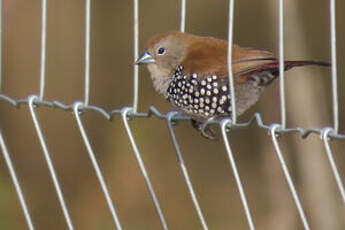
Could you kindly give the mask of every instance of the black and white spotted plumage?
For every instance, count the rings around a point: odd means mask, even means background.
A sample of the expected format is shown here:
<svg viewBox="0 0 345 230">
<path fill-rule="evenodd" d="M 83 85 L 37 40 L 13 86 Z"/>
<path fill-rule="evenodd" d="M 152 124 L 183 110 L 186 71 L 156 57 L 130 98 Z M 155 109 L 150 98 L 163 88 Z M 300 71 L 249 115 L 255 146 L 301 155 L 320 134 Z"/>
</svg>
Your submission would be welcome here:
<svg viewBox="0 0 345 230">
<path fill-rule="evenodd" d="M 190 74 L 183 74 L 183 66 L 178 66 L 174 74 L 167 90 L 166 96 L 167 100 L 186 114 L 196 118 L 203 118 L 205 119 L 213 117 L 220 117 L 231 116 L 232 111 L 231 102 L 231 94 L 229 88 L 229 82 L 227 77 L 219 77 L 215 75 L 206 76 L 201 76 L 196 73 Z M 258 88 L 259 93 L 260 89 L 270 84 L 277 76 L 269 71 L 264 71 L 249 76 L 248 84 L 252 84 L 253 86 Z"/>
<path fill-rule="evenodd" d="M 202 78 L 195 73 L 191 75 L 183 75 L 181 66 L 179 66 L 174 74 L 171 82 L 169 85 L 166 96 L 169 101 L 188 115 L 207 118 L 215 116 L 225 116 L 231 113 L 231 98 L 227 82 L 224 78 L 219 78 L 215 75 Z"/>
</svg>

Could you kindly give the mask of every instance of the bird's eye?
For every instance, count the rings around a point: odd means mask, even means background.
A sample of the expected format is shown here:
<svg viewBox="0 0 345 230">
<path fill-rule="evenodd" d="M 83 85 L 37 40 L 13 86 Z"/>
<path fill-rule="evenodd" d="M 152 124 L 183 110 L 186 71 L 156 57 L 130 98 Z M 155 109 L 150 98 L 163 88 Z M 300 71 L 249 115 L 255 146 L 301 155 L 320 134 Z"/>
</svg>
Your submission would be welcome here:
<svg viewBox="0 0 345 230">
<path fill-rule="evenodd" d="M 157 52 L 159 56 L 160 55 L 162 55 L 167 51 L 163 48 L 159 48 Z"/>
</svg>

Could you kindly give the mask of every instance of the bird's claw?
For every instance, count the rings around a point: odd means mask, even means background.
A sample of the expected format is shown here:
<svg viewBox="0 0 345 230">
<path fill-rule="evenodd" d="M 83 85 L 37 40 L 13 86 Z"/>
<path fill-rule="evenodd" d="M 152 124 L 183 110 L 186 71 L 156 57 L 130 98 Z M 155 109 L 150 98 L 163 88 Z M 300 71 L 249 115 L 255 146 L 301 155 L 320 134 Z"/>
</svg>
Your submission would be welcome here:
<svg viewBox="0 0 345 230">
<path fill-rule="evenodd" d="M 200 131 L 202 137 L 203 137 L 209 140 L 216 140 L 216 134 L 214 130 L 209 126 L 209 121 L 213 120 L 213 118 L 210 118 L 203 122 L 200 122 L 193 119 L 191 120 L 192 124 L 193 127 Z"/>
<path fill-rule="evenodd" d="M 203 137 L 210 140 L 216 140 L 216 138 L 215 133 L 213 129 L 207 125 L 206 124 L 204 128 L 203 126 L 200 130 L 202 137 Z"/>
</svg>

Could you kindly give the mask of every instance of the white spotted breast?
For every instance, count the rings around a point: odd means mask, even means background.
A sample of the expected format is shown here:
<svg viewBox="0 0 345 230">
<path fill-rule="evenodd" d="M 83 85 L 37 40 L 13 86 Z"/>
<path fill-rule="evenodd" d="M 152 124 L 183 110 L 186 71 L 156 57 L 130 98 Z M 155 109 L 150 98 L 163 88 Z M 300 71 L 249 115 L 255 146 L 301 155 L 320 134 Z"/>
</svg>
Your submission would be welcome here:
<svg viewBox="0 0 345 230">
<path fill-rule="evenodd" d="M 175 72 L 167 90 L 166 96 L 169 101 L 184 112 L 193 116 L 199 116 L 205 118 L 216 116 L 216 117 L 223 116 L 228 116 L 232 112 L 231 103 L 231 99 L 228 87 L 228 83 L 227 79 L 219 78 L 215 75 L 201 78 L 195 73 L 188 75 L 184 75 L 182 72 L 183 67 L 179 66 Z"/>
</svg>

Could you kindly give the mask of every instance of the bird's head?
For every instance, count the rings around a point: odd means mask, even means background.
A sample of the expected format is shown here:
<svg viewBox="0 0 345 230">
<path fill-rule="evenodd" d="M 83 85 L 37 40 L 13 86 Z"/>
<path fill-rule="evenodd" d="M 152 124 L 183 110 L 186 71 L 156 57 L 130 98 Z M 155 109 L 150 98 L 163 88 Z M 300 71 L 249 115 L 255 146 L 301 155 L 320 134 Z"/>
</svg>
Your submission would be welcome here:
<svg viewBox="0 0 345 230">
<path fill-rule="evenodd" d="M 147 64 L 147 66 L 156 89 L 163 92 L 167 86 L 170 81 L 171 77 L 178 66 L 182 63 L 185 58 L 188 44 L 185 39 L 185 34 L 178 32 L 168 32 L 153 37 L 148 43 L 145 50 L 141 55 L 136 62 L 136 64 Z M 163 87 L 164 89 L 160 89 Z"/>
<path fill-rule="evenodd" d="M 182 63 L 184 58 L 186 54 L 187 46 L 188 45 L 182 33 L 178 32 L 170 32 L 161 34 L 154 37 L 149 41 L 146 47 L 146 50 L 144 51 L 136 62 L 136 64 L 147 64 L 149 70 L 151 74 L 165 76 L 171 76 L 172 71 L 174 71 L 178 65 Z"/>
</svg>

